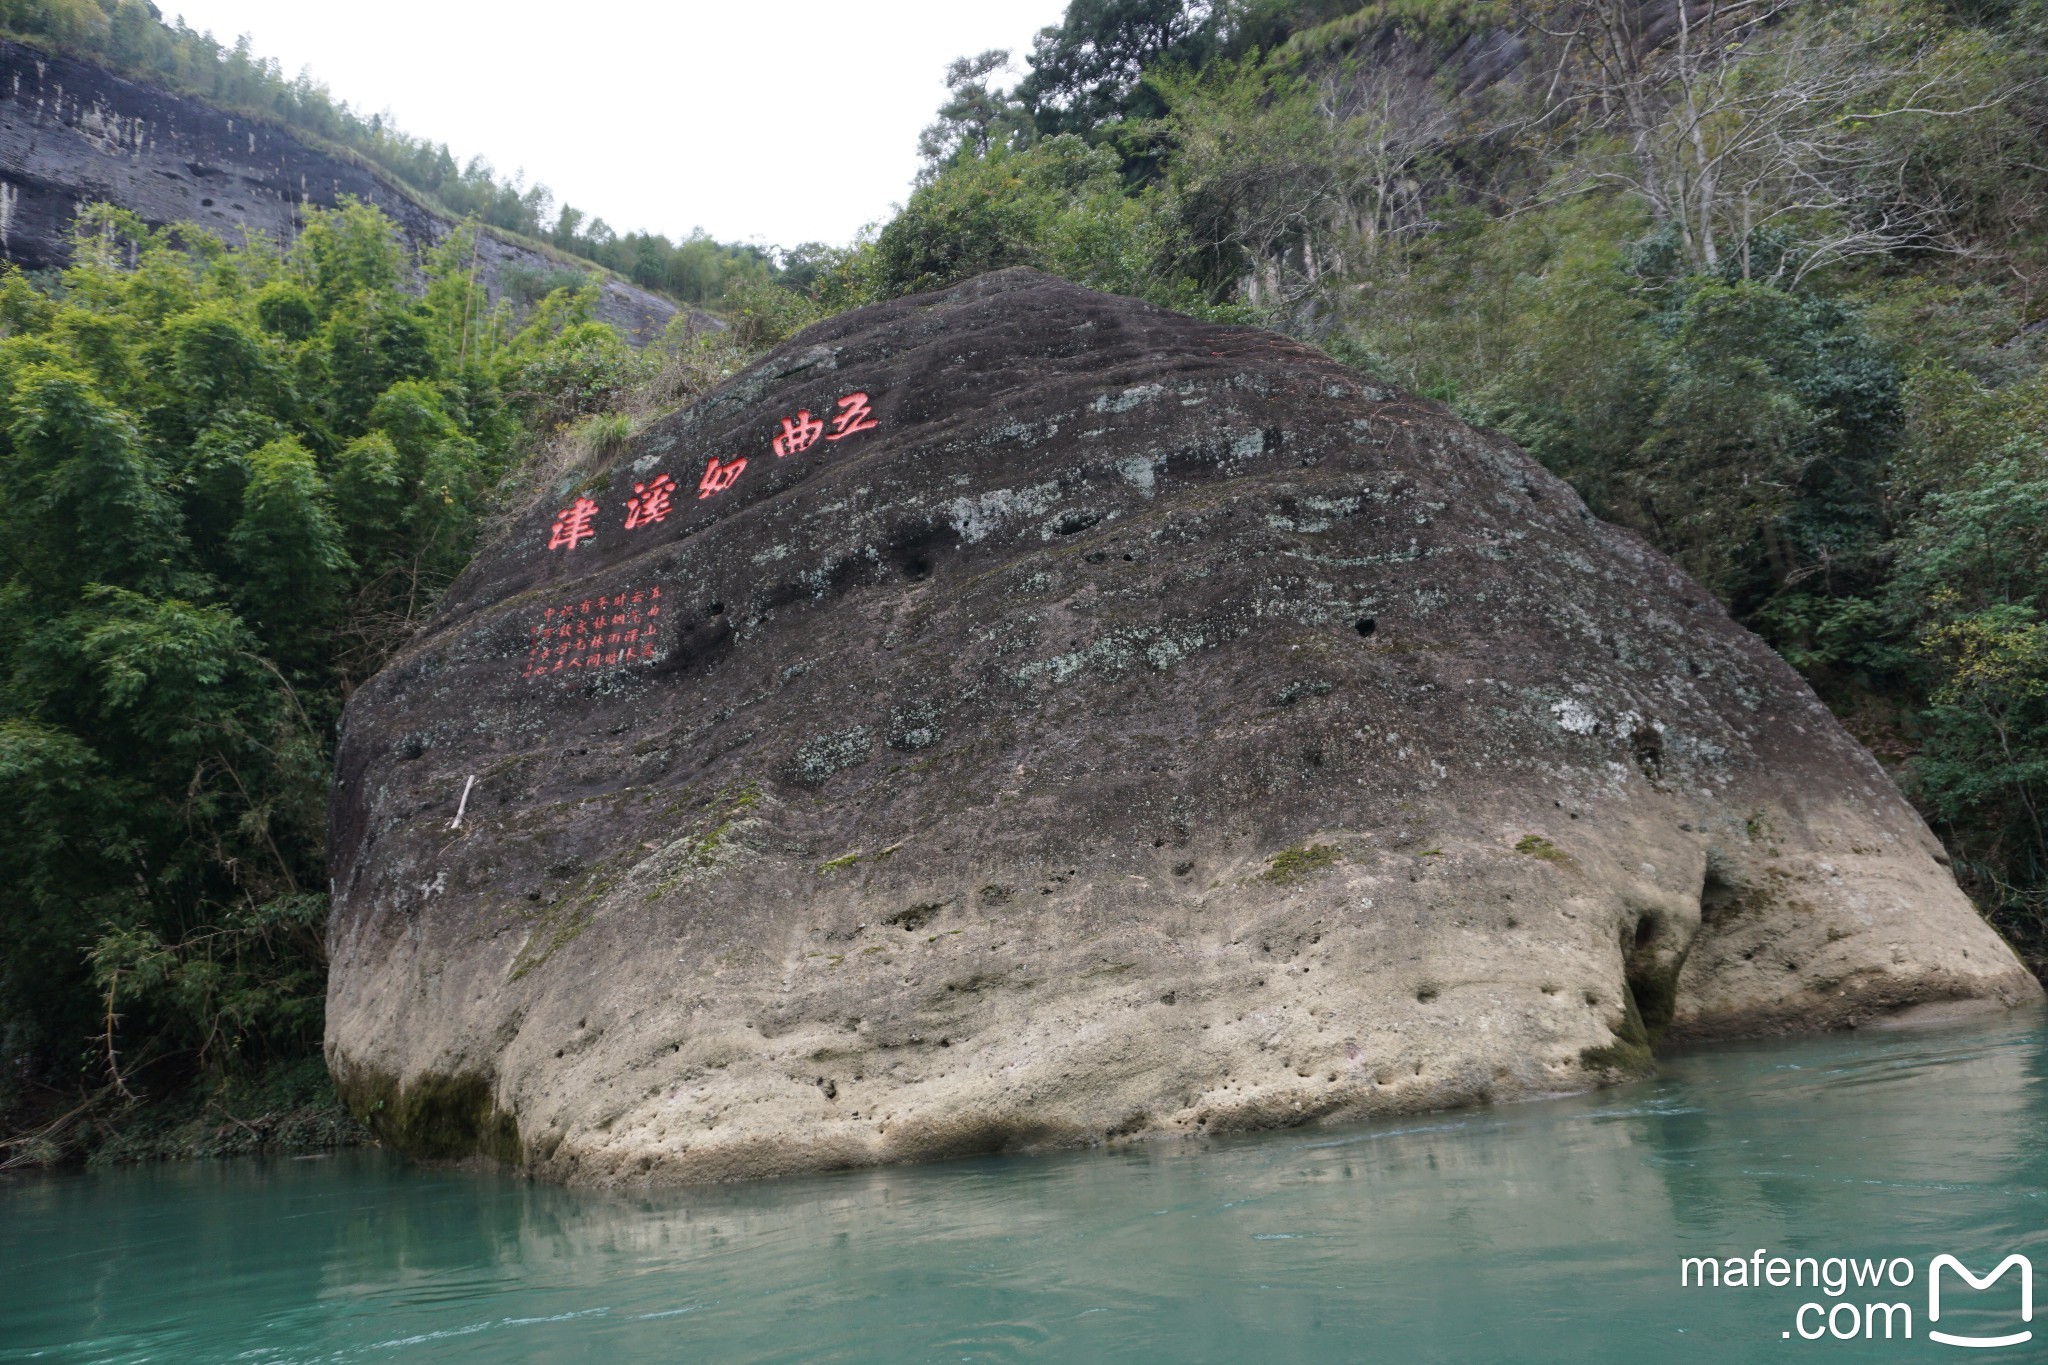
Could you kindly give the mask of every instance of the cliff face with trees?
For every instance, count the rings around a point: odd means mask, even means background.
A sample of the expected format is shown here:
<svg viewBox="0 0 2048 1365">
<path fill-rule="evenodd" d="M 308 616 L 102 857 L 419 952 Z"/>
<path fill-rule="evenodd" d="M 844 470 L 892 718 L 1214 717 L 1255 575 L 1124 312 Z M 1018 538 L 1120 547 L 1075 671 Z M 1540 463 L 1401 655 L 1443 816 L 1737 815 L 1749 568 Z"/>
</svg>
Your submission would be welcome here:
<svg viewBox="0 0 2048 1365">
<path fill-rule="evenodd" d="M 502 176 L 480 155 L 459 163 L 446 144 L 408 134 L 385 113 L 362 113 L 336 97 L 307 72 L 288 78 L 277 61 L 256 55 L 246 36 L 228 45 L 188 26 L 181 17 L 167 22 L 153 0 L 0 0 L 0 37 L 22 37 L 41 50 L 35 59 L 59 55 L 88 65 L 88 86 L 122 76 L 162 95 L 196 97 L 186 116 L 201 122 L 210 113 L 258 120 L 311 147 L 298 150 L 376 173 L 448 219 L 470 219 L 527 241 L 508 245 L 529 250 L 537 241 L 614 271 L 638 286 L 686 303 L 713 304 L 733 285 L 772 274 L 772 253 L 762 248 L 718 243 L 700 231 L 678 241 L 650 232 L 617 232 L 603 220 L 556 200 L 546 185 Z"/>
<path fill-rule="evenodd" d="M 2048 950 L 2048 562 L 2048 372 L 2043 372 L 2048 198 L 2048 12 L 2035 0 L 1692 0 L 1387 0 L 1361 8 L 1338 0 L 1075 0 L 1062 24 L 1042 32 L 1014 86 L 995 83 L 1009 54 L 962 58 L 949 73 L 953 95 L 923 139 L 929 169 L 902 213 L 869 239 L 791 272 L 790 321 L 1020 263 L 1212 316 L 1265 320 L 1511 435 L 1612 518 L 1672 554 L 1805 674 L 1934 819 L 1979 905 L 2039 963 Z"/>
<path fill-rule="evenodd" d="M 31 270 L 60 266 L 69 260 L 74 217 L 86 203 L 113 202 L 155 227 L 188 222 L 233 243 L 256 238 L 287 243 L 302 229 L 305 207 L 333 208 L 346 197 L 375 206 L 396 223 L 412 255 L 425 255 L 447 240 L 457 222 L 371 162 L 310 144 L 284 126 L 118 76 L 101 66 L 0 39 L 0 258 Z M 598 316 L 643 344 L 658 336 L 677 312 L 674 304 L 552 248 L 487 227 L 466 237 L 472 252 L 464 267 L 489 300 L 531 304 L 559 285 L 592 275 Z"/>
</svg>

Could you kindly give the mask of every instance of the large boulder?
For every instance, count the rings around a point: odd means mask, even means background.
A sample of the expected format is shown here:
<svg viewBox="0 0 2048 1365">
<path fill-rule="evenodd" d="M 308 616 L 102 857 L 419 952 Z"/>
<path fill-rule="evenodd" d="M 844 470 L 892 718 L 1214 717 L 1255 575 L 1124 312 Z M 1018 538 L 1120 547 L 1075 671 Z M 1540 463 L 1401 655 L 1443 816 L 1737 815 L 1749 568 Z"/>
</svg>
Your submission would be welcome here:
<svg viewBox="0 0 2048 1365">
<path fill-rule="evenodd" d="M 1510 443 L 1272 333 L 1200 322 L 1019 270 L 820 323 L 696 406 L 649 425 L 605 469 L 571 475 L 476 559 L 423 633 L 349 704 L 333 801 L 328 1058 L 351 1104 L 391 1141 L 428 1156 L 487 1154 L 561 1180 L 713 1179 L 1009 1148 L 1331 1121 L 1564 1091 L 1642 1072 L 1660 1041 L 1848 1025 L 1944 1000 L 2024 1004 L 2041 989 L 1955 886 L 1938 844 L 1882 771 L 1780 660 L 1663 557 L 1609 524 Z"/>
</svg>

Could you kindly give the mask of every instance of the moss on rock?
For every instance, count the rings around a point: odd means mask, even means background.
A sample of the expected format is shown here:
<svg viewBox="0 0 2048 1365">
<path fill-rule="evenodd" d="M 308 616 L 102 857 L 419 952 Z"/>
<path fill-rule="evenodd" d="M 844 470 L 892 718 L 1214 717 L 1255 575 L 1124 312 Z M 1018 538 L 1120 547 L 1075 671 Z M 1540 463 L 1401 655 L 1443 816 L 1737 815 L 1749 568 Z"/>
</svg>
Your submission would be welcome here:
<svg viewBox="0 0 2048 1365">
<path fill-rule="evenodd" d="M 1336 865 L 1342 858 L 1341 851 L 1332 845 L 1313 843 L 1285 850 L 1270 857 L 1267 870 L 1261 874 L 1261 879 L 1279 885 L 1289 885 L 1301 882 Z"/>
<path fill-rule="evenodd" d="M 336 1068 L 338 1093 L 351 1114 L 383 1143 L 423 1160 L 458 1160 L 478 1155 L 510 1166 L 521 1163 L 522 1149 L 515 1115 L 496 1106 L 492 1080 L 479 1074 L 425 1073 L 403 1087 L 390 1074 L 343 1066 Z"/>
</svg>

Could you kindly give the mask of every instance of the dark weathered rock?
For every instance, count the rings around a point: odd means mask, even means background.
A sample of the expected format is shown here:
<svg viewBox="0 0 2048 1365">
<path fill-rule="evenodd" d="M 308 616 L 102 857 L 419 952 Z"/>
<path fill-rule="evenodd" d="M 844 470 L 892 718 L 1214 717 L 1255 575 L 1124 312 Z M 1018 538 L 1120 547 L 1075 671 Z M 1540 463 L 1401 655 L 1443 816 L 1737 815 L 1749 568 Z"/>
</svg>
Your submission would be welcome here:
<svg viewBox="0 0 2048 1365">
<path fill-rule="evenodd" d="M 247 236 L 288 243 L 301 225 L 301 205 L 332 208 L 346 195 L 374 204 L 394 219 L 415 250 L 423 251 L 445 237 L 451 224 L 368 164 L 312 146 L 289 130 L 133 81 L 91 64 L 0 39 L 0 258 L 33 270 L 66 263 L 71 225 L 79 209 L 95 200 L 115 203 L 156 226 L 193 222 L 237 244 Z M 488 231 L 479 235 L 477 276 L 495 301 L 517 269 L 540 278 L 590 266 Z M 673 303 L 606 274 L 597 315 L 640 342 L 652 341 L 678 312 Z M 706 314 L 700 325 L 722 326 Z"/>
<path fill-rule="evenodd" d="M 1640 1070 L 1653 1040 L 1847 1024 L 1937 1000 L 2033 1001 L 2040 989 L 1957 890 L 1922 822 L 1787 667 L 1658 554 L 1609 525 L 1509 443 L 1268 332 L 1209 325 L 1016 270 L 822 323 L 521 520 L 458 581 L 431 627 L 350 703 L 334 804 L 329 1061 L 373 1125 L 424 1150 L 487 1149 L 559 1179 L 712 1178 L 1051 1143 L 1328 1120 L 1565 1090 Z M 867 394 L 878 426 L 778 457 L 782 419 L 835 414 L 852 393 Z M 626 530 L 628 500 L 665 472 L 681 486 L 665 521 Z M 597 507 L 594 540 L 550 550 L 556 514 L 584 492 Z M 748 462 L 725 492 L 695 496 L 708 460 Z"/>
</svg>

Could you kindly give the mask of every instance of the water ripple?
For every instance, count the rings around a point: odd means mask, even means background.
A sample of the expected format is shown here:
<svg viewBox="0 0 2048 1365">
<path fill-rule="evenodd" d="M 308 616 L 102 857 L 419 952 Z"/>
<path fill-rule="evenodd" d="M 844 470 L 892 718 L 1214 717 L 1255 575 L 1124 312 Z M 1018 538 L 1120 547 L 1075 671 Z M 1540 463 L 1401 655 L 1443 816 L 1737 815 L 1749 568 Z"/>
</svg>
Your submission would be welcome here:
<svg viewBox="0 0 2048 1365">
<path fill-rule="evenodd" d="M 1779 1294 L 1682 1294 L 1673 1287 L 1677 1258 L 1800 1248 L 1792 1254 L 1926 1255 L 2040 1243 L 2048 1174 L 2048 1033 L 2040 1015 L 1920 1034 L 1872 1033 L 1701 1049 L 1668 1059 L 1658 1080 L 1588 1095 L 1356 1126 L 685 1190 L 586 1193 L 404 1165 L 374 1151 L 314 1163 L 252 1162 L 33 1178 L 0 1189 L 0 1360 L 300 1362 L 695 1359 L 740 1362 L 1370 1360 L 1637 1365 L 1647 1348 L 1685 1363 L 1777 1359 L 1795 1301 Z M 1829 1345 L 1834 1360 L 1896 1360 L 1857 1341 Z"/>
</svg>

